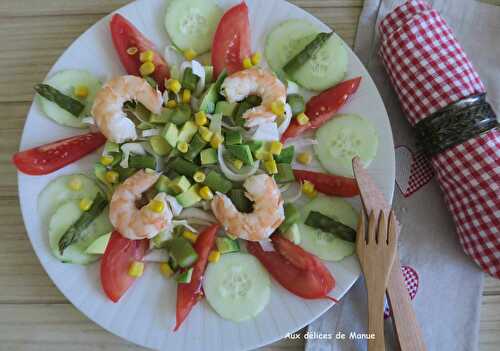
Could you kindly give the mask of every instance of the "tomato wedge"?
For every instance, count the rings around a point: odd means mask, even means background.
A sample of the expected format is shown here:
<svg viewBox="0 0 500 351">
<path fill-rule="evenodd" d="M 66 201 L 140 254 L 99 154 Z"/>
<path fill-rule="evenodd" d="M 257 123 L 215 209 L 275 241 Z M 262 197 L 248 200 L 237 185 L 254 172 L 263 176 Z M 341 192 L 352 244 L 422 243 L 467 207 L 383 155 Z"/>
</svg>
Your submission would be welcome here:
<svg viewBox="0 0 500 351">
<path fill-rule="evenodd" d="M 352 197 L 359 194 L 359 190 L 355 179 L 336 175 L 303 170 L 293 170 L 296 180 L 304 182 L 306 180 L 314 184 L 316 190 L 327 195 L 345 197 Z"/>
<path fill-rule="evenodd" d="M 190 283 L 184 284 L 179 282 L 177 289 L 176 320 L 174 331 L 177 331 L 190 312 L 193 307 L 203 295 L 202 288 L 201 290 L 203 276 L 208 262 L 208 256 L 214 244 L 217 232 L 219 228 L 219 224 L 213 224 L 213 225 L 205 229 L 198 237 L 194 245 L 194 248 L 198 255 L 198 260 L 194 263 L 192 275 Z"/>
<path fill-rule="evenodd" d="M 264 266 L 271 275 L 285 288 L 296 295 L 306 299 L 311 299 L 326 298 L 337 302 L 337 300 L 327 295 L 335 286 L 335 279 L 320 259 L 304 250 L 279 234 L 275 234 L 270 237 L 276 251 L 264 251 L 258 242 L 247 242 L 247 248 L 248 252 L 256 257 Z"/>
<path fill-rule="evenodd" d="M 30 175 L 44 175 L 55 171 L 73 162 L 78 160 L 97 149 L 106 142 L 106 138 L 99 132 L 93 132 L 85 134 L 79 135 L 63 139 L 47 144 L 30 149 L 18 152 L 12 156 L 12 162 L 20 172 Z"/>
<path fill-rule="evenodd" d="M 310 123 L 305 125 L 300 125 L 294 118 L 283 135 L 281 139 L 282 142 L 289 138 L 295 137 L 310 129 L 316 129 L 320 127 L 334 116 L 336 112 L 340 109 L 357 90 L 360 84 L 361 76 L 353 79 L 341 82 L 335 86 L 324 91 L 318 95 L 313 97 L 307 102 L 305 114 L 310 118 Z"/>
<path fill-rule="evenodd" d="M 229 74 L 243 69 L 242 63 L 244 58 L 250 57 L 251 53 L 250 42 L 250 29 L 248 13 L 248 8 L 244 1 L 239 4 L 229 9 L 222 17 L 215 32 L 213 41 L 211 58 L 214 69 L 214 76 L 217 77 L 225 68 Z"/>
<path fill-rule="evenodd" d="M 157 52 L 153 43 L 148 39 L 130 22 L 120 14 L 114 14 L 110 23 L 110 27 L 113 43 L 121 62 L 127 73 L 132 75 L 141 76 L 139 69 L 142 64 L 139 59 L 140 53 L 151 49 L 154 53 L 153 62 L 155 66 L 155 70 L 152 75 L 160 90 L 164 90 L 165 79 L 169 79 L 169 69 L 167 64 L 160 53 Z M 126 50 L 134 46 L 138 49 L 135 54 L 131 55 Z"/>
<path fill-rule="evenodd" d="M 149 247 L 149 240 L 131 240 L 124 237 L 115 229 L 112 234 L 101 261 L 100 274 L 102 287 L 109 299 L 114 302 L 118 301 L 134 282 L 136 278 L 131 277 L 128 273 L 130 266 L 133 261 L 141 261 Z"/>
</svg>

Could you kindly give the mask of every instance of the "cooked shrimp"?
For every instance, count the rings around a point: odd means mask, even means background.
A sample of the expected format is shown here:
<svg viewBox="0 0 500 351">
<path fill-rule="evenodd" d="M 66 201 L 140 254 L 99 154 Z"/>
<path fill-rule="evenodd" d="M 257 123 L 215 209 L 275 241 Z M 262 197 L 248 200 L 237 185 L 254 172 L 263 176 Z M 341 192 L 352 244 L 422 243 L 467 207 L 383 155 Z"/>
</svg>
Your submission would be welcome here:
<svg viewBox="0 0 500 351">
<path fill-rule="evenodd" d="M 153 89 L 149 83 L 140 77 L 128 75 L 115 78 L 106 83 L 96 95 L 94 103 L 91 112 L 95 120 L 100 131 L 110 140 L 117 143 L 121 143 L 130 140 L 135 140 L 137 137 L 136 129 L 133 121 L 128 118 L 122 108 L 124 103 L 131 100 L 135 100 L 143 104 L 149 110 L 154 113 L 160 113 L 162 104 L 162 94 L 157 90 Z"/>
<path fill-rule="evenodd" d="M 252 127 L 264 122 L 272 122 L 276 119 L 276 115 L 271 111 L 271 103 L 278 102 L 286 103 L 286 87 L 277 77 L 270 72 L 259 68 L 251 68 L 234 73 L 226 78 L 222 85 L 222 90 L 228 101 L 233 102 L 240 101 L 250 95 L 259 95 L 262 99 L 261 105 L 250 109 L 243 114 L 242 118 L 246 119 L 245 127 Z"/>
<path fill-rule="evenodd" d="M 163 202 L 163 209 L 159 212 L 154 212 L 148 204 L 139 209 L 137 208 L 136 203 L 145 191 L 155 184 L 160 175 L 157 173 L 151 173 L 140 170 L 120 184 L 114 192 L 109 207 L 109 216 L 111 224 L 125 237 L 129 239 L 136 240 L 153 237 L 158 233 L 171 225 L 173 215 L 167 202 L 165 193 L 158 193 L 152 201 L 159 201 Z"/>
<path fill-rule="evenodd" d="M 260 241 L 269 237 L 274 231 L 284 220 L 284 213 L 283 202 L 280 191 L 277 186 L 273 178 L 265 174 L 248 177 L 243 185 L 246 191 L 246 196 L 254 202 L 253 207 L 253 212 L 249 213 L 243 213 L 239 212 L 232 202 L 226 195 L 219 193 L 215 196 L 211 203 L 211 207 L 214 214 L 217 219 L 224 227 L 226 231 L 242 239 L 253 241 Z"/>
</svg>

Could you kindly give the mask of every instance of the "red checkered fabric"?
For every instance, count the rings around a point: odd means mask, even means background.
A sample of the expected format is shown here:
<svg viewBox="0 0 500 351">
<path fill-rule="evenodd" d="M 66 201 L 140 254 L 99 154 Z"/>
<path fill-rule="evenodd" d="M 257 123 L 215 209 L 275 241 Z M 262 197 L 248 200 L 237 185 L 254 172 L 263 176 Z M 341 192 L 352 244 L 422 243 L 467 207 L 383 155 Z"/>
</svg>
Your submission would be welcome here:
<svg viewBox="0 0 500 351">
<path fill-rule="evenodd" d="M 406 287 L 410 296 L 411 301 L 415 298 L 419 285 L 419 278 L 418 274 L 415 269 L 409 266 L 402 266 L 401 269 L 405 282 Z M 391 310 L 386 300 L 384 312 L 384 318 L 386 319 L 391 316 Z"/>
<path fill-rule="evenodd" d="M 380 55 L 409 122 L 413 125 L 437 111 L 459 100 L 472 95 L 485 92 L 485 88 L 478 75 L 443 18 L 424 1 L 408 1 L 394 10 L 380 23 L 381 40 Z M 487 272 L 500 279 L 500 130 L 497 128 L 446 150 L 431 160 L 446 201 L 455 221 L 460 241 L 465 252 Z"/>
</svg>

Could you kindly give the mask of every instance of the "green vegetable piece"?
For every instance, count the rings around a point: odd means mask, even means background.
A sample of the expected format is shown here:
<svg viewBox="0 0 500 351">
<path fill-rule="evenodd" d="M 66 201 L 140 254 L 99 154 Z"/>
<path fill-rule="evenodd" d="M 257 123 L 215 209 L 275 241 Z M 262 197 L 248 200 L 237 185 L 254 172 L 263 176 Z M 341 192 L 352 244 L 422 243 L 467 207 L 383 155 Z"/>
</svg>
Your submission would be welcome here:
<svg viewBox="0 0 500 351">
<path fill-rule="evenodd" d="M 176 199 L 179 203 L 181 205 L 185 208 L 190 207 L 194 205 L 198 202 L 202 200 L 198 193 L 199 189 L 199 184 L 194 184 L 196 185 L 193 185 L 187 190 L 180 194 L 176 196 Z"/>
<path fill-rule="evenodd" d="M 161 133 L 161 135 L 167 142 L 171 147 L 175 147 L 177 144 L 179 132 L 177 127 L 175 124 L 171 123 L 167 123 L 163 129 Z"/>
<path fill-rule="evenodd" d="M 238 131 L 227 131 L 225 135 L 225 144 L 228 145 L 232 145 L 241 144 L 243 140 L 241 133 Z"/>
<path fill-rule="evenodd" d="M 122 182 L 129 177 L 133 175 L 136 171 L 136 169 L 131 167 L 127 168 L 124 168 L 118 165 L 114 167 L 113 168 L 114 171 L 118 172 L 119 176 L 119 181 Z M 129 160 L 129 167 L 130 165 L 130 158 Z"/>
<path fill-rule="evenodd" d="M 278 163 L 277 166 L 278 172 L 275 176 L 275 181 L 278 183 L 288 183 L 293 182 L 295 181 L 295 177 L 291 165 L 287 163 Z"/>
<path fill-rule="evenodd" d="M 199 110 L 210 114 L 214 113 L 216 104 L 221 98 L 219 91 L 223 81 L 227 76 L 227 72 L 225 71 L 221 72 L 215 83 L 212 83 L 203 95 L 201 99 Z"/>
<path fill-rule="evenodd" d="M 182 86 L 186 89 L 193 91 L 196 89 L 197 84 L 199 80 L 199 77 L 194 74 L 193 75 L 192 69 L 191 67 L 187 67 L 184 71 L 184 72 L 182 80 Z"/>
<path fill-rule="evenodd" d="M 142 169 L 151 169 L 155 170 L 156 168 L 156 161 L 154 157 L 150 155 L 131 155 L 129 158 L 129 168 Z"/>
<path fill-rule="evenodd" d="M 104 146 L 104 154 L 117 153 L 121 152 L 120 151 L 120 145 L 116 143 L 109 140 L 107 140 Z"/>
<path fill-rule="evenodd" d="M 234 240 L 227 237 L 217 237 L 215 240 L 216 246 L 218 251 L 222 254 L 230 253 L 235 252 L 239 252 L 240 248 L 238 240 Z"/>
<path fill-rule="evenodd" d="M 277 156 L 275 156 L 275 159 L 277 163 L 286 164 L 291 164 L 293 160 L 294 156 L 294 146 L 292 145 L 282 149 L 281 153 Z"/>
<path fill-rule="evenodd" d="M 182 272 L 176 276 L 176 281 L 181 284 L 186 284 L 190 283 L 192 278 L 193 269 L 192 267 Z"/>
<path fill-rule="evenodd" d="M 299 225 L 296 223 L 294 223 L 284 232 L 281 233 L 284 237 L 293 242 L 294 244 L 299 245 L 301 241 L 301 237 Z"/>
<path fill-rule="evenodd" d="M 243 189 L 233 189 L 229 191 L 229 196 L 232 202 L 239 211 L 244 213 L 248 213 L 252 211 L 252 203 L 245 195 L 245 193 Z"/>
<path fill-rule="evenodd" d="M 113 186 L 107 180 L 105 175 L 108 170 L 107 168 L 100 163 L 96 163 L 94 166 L 94 174 L 98 181 L 102 184 L 108 198 L 109 199 L 111 198 L 113 191 Z"/>
<path fill-rule="evenodd" d="M 181 125 L 188 121 L 191 117 L 191 109 L 189 105 L 185 104 L 181 104 L 174 109 L 170 116 L 170 122 L 174 123 L 176 125 Z"/>
<path fill-rule="evenodd" d="M 175 195 L 178 195 L 188 190 L 191 185 L 191 184 L 188 179 L 184 176 L 179 176 L 173 180 L 168 184 L 168 188 L 171 193 Z"/>
<path fill-rule="evenodd" d="M 208 186 L 212 191 L 217 192 L 226 193 L 232 189 L 232 183 L 225 177 L 221 174 L 213 170 L 208 173 L 204 182 L 204 185 Z"/>
<path fill-rule="evenodd" d="M 151 112 L 143 105 L 141 103 L 128 101 L 124 104 L 123 109 L 127 114 L 127 115 L 133 119 L 135 118 L 137 120 L 149 126 L 149 128 L 155 128 L 153 127 L 155 126 L 149 123 Z"/>
<path fill-rule="evenodd" d="M 200 153 L 207 144 L 197 132 L 193 138 L 190 145 L 189 146 L 188 152 L 183 155 L 184 158 L 189 161 L 193 161 Z"/>
<path fill-rule="evenodd" d="M 105 251 L 111 236 L 111 232 L 106 234 L 102 235 L 95 240 L 89 245 L 85 251 L 85 253 L 90 254 L 98 254 L 102 255 Z"/>
<path fill-rule="evenodd" d="M 205 73 L 205 80 L 206 84 L 211 83 L 213 79 L 213 66 L 209 66 L 205 65 L 204 67 Z"/>
<path fill-rule="evenodd" d="M 170 190 L 169 185 L 171 181 L 171 179 L 166 176 L 162 174 L 159 178 L 155 184 L 155 187 L 156 191 L 160 192 L 164 192 L 168 193 Z"/>
<path fill-rule="evenodd" d="M 62 255 L 67 247 L 79 241 L 81 238 L 80 236 L 83 230 L 87 228 L 90 224 L 104 209 L 107 205 L 107 201 L 105 197 L 99 192 L 98 192 L 89 210 L 82 213 L 79 219 L 68 228 L 61 238 L 59 242 L 59 250 Z"/>
<path fill-rule="evenodd" d="M 347 241 L 354 242 L 356 241 L 356 231 L 350 227 L 343 224 L 339 222 L 328 216 L 326 216 L 319 212 L 311 211 L 306 219 L 305 224 L 312 227 L 317 228 L 325 232 L 328 232 L 337 235 L 343 239 Z"/>
<path fill-rule="evenodd" d="M 226 101 L 217 101 L 215 109 L 215 113 L 219 113 L 223 115 L 223 116 L 232 117 L 236 110 L 239 104 L 235 103 L 231 103 Z"/>
<path fill-rule="evenodd" d="M 193 176 L 195 172 L 199 170 L 199 167 L 195 164 L 191 162 L 185 160 L 181 158 L 175 158 L 169 165 L 171 169 L 179 174 L 191 177 Z"/>
<path fill-rule="evenodd" d="M 240 126 L 244 126 L 245 122 L 245 119 L 242 118 L 242 115 L 248 110 L 253 107 L 250 103 L 246 101 L 243 101 L 239 104 L 234 116 L 234 121 L 236 125 Z"/>
<path fill-rule="evenodd" d="M 207 148 L 207 149 L 201 151 L 200 154 L 201 165 L 205 165 L 216 164 L 218 161 L 217 151 L 215 149 L 211 148 Z"/>
<path fill-rule="evenodd" d="M 191 243 L 186 239 L 182 237 L 177 237 L 167 241 L 165 245 L 170 255 L 174 260 L 179 267 L 185 268 L 190 266 L 195 263 L 198 258 L 198 255 L 194 249 Z"/>
<path fill-rule="evenodd" d="M 328 40 L 333 34 L 333 31 L 328 33 L 321 33 L 317 34 L 315 38 L 300 52 L 287 63 L 282 69 L 289 75 L 291 75 L 309 60 L 315 55 Z"/>
<path fill-rule="evenodd" d="M 247 102 L 253 107 L 255 107 L 261 104 L 262 103 L 262 99 L 260 96 L 254 95 L 250 95 L 244 100 Z"/>
<path fill-rule="evenodd" d="M 247 143 L 252 153 L 255 155 L 256 152 L 264 146 L 264 142 L 262 141 L 252 140 Z"/>
<path fill-rule="evenodd" d="M 180 131 L 178 137 L 177 142 L 183 142 L 189 143 L 198 130 L 198 126 L 192 121 L 189 121 L 185 122 Z"/>
<path fill-rule="evenodd" d="M 226 147 L 230 154 L 234 157 L 242 161 L 246 165 L 253 165 L 253 157 L 249 146 L 244 144 L 242 145 L 226 145 Z"/>
<path fill-rule="evenodd" d="M 291 94 L 287 96 L 287 102 L 290 106 L 292 111 L 292 115 L 295 116 L 305 111 L 305 103 L 304 99 L 301 95 L 297 94 Z"/>
<path fill-rule="evenodd" d="M 172 231 L 168 229 L 160 232 L 150 240 L 154 248 L 161 249 L 165 249 L 169 240 L 172 239 Z"/>
<path fill-rule="evenodd" d="M 292 224 L 297 223 L 300 219 L 300 213 L 298 209 L 294 205 L 289 203 L 290 204 L 285 204 L 284 209 L 285 219 L 282 223 L 279 228 L 280 228 L 281 232 L 285 232 L 290 228 Z"/>
<path fill-rule="evenodd" d="M 166 140 L 161 136 L 157 135 L 149 138 L 149 142 L 152 149 L 153 149 L 154 153 L 160 156 L 165 156 L 169 154 L 171 152 L 172 148 Z"/>
<path fill-rule="evenodd" d="M 53 102 L 63 109 L 69 112 L 76 117 L 79 117 L 82 112 L 85 108 L 85 105 L 79 101 L 73 98 L 62 93 L 58 90 L 46 84 L 37 84 L 34 88 L 37 93 L 48 100 Z"/>
<path fill-rule="evenodd" d="M 152 113 L 150 117 L 149 122 L 153 123 L 162 124 L 166 123 L 170 121 L 170 116 L 172 115 L 173 111 L 172 109 L 166 108 L 162 108 L 162 110 L 160 114 L 156 114 Z"/>
</svg>

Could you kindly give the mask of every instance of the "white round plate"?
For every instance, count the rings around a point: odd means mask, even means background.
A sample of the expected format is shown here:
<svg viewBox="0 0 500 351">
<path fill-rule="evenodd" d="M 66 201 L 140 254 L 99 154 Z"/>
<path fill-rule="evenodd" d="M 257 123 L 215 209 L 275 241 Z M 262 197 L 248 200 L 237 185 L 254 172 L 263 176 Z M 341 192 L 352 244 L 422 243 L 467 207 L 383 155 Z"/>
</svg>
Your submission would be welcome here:
<svg viewBox="0 0 500 351">
<path fill-rule="evenodd" d="M 99 262 L 89 266 L 82 266 L 60 263 L 51 255 L 45 225 L 36 210 L 37 196 L 47 183 L 60 175 L 89 170 L 98 157 L 96 153 L 49 175 L 36 177 L 18 174 L 19 193 L 23 217 L 29 237 L 42 265 L 61 292 L 83 313 L 102 327 L 136 344 L 159 350 L 244 350 L 256 348 L 275 341 L 305 326 L 317 318 L 333 305 L 329 300 L 304 300 L 293 295 L 273 282 L 271 299 L 269 304 L 256 319 L 240 323 L 234 323 L 220 318 L 205 301 L 199 301 L 179 331 L 172 333 L 175 320 L 176 289 L 174 282 L 164 279 L 155 267 L 149 267 L 142 278 L 136 282 L 116 305 L 107 299 L 100 286 L 99 273 Z M 387 114 L 380 96 L 371 78 L 353 52 L 349 49 L 349 59 L 348 78 L 362 76 L 362 83 L 355 96 L 342 111 L 356 113 L 371 119 L 377 128 L 380 138 L 379 150 L 376 158 L 369 167 L 369 172 L 381 188 L 387 200 L 392 200 L 394 177 L 394 152 L 392 136 Z M 86 69 L 104 80 L 125 73 L 114 50 L 108 26 L 110 15 L 99 21 L 77 39 L 64 53 L 52 68 L 49 75 L 60 70 L 73 68 Z M 266 34 L 277 24 L 284 20 L 292 18 L 302 18 L 310 20 L 324 30 L 329 28 L 310 14 L 291 4 L 281 0 L 246 0 L 250 11 L 250 21 L 253 50 L 263 51 Z M 118 10 L 162 50 L 170 42 L 163 24 L 166 0 L 143 0 L 134 2 Z M 59 126 L 44 116 L 37 105 L 33 104 L 28 115 L 21 141 L 21 150 L 69 136 L 79 134 L 84 131 Z M 331 295 L 341 298 L 357 279 L 360 272 L 356 257 L 350 257 L 338 263 L 327 263 L 338 283 Z M 220 4 L 225 10 L 239 0 L 221 0 Z"/>
</svg>

